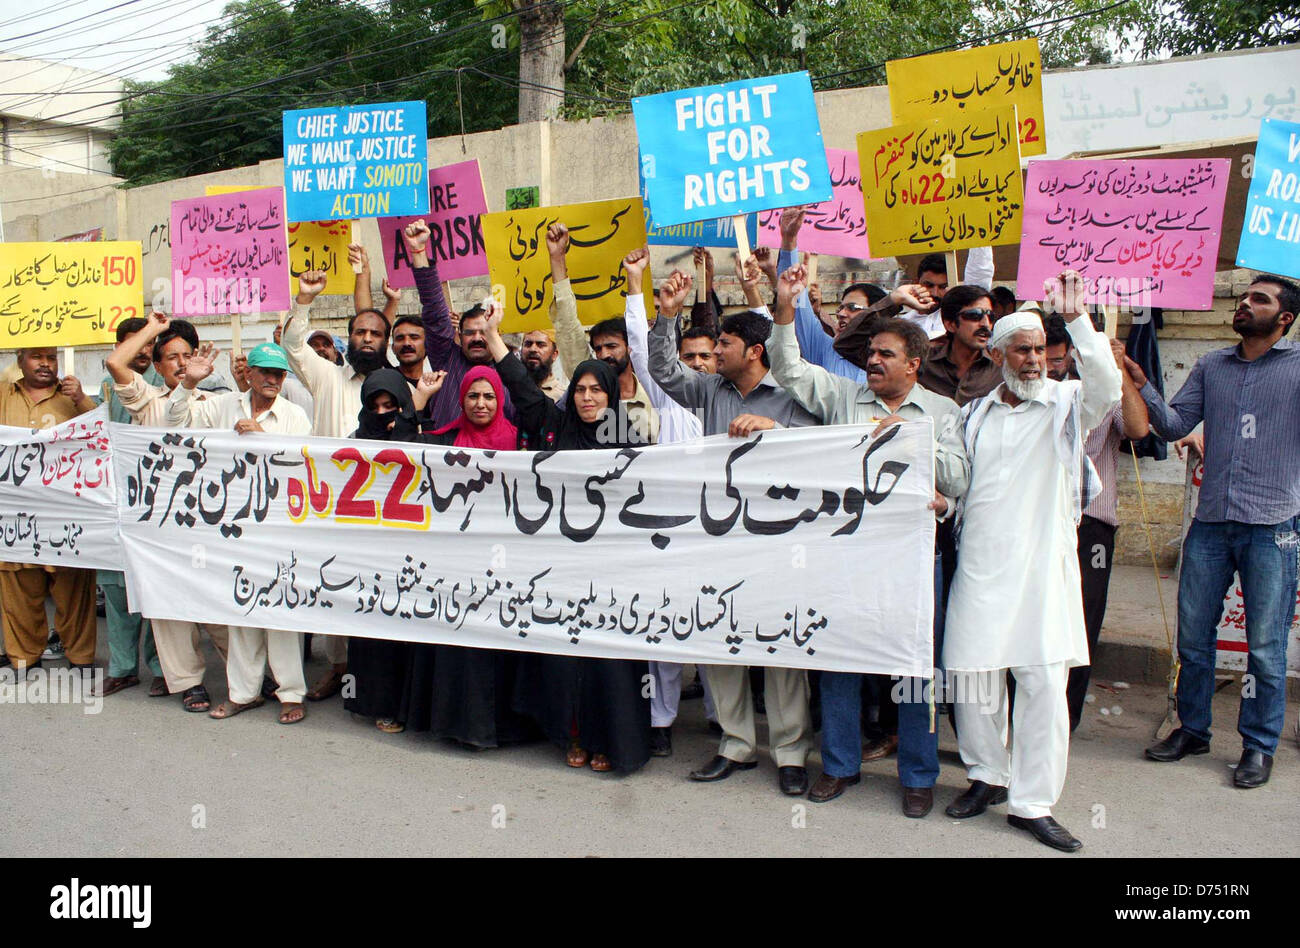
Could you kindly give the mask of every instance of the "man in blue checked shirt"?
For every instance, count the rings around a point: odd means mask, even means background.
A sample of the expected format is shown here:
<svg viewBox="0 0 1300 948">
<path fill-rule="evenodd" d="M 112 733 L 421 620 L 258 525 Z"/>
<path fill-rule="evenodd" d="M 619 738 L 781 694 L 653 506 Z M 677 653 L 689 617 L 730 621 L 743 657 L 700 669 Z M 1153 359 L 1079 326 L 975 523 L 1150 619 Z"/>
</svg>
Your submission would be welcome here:
<svg viewBox="0 0 1300 948">
<path fill-rule="evenodd" d="M 1134 361 L 1125 358 L 1125 370 L 1141 390 L 1154 430 L 1166 440 L 1178 440 L 1204 421 L 1204 473 L 1197 510 L 1183 547 L 1179 592 L 1178 650 L 1182 665 L 1177 696 L 1181 727 L 1145 752 L 1149 760 L 1172 761 L 1209 751 L 1217 626 L 1234 570 L 1241 575 L 1249 655 L 1237 726 L 1244 748 L 1233 779 L 1237 788 L 1255 788 L 1267 783 L 1285 715 L 1286 657 L 1288 635 L 1295 611 L 1300 515 L 1300 415 L 1293 409 L 1300 392 L 1300 350 L 1286 336 L 1300 309 L 1300 286 L 1279 276 L 1260 275 L 1238 302 L 1232 325 L 1241 338 L 1239 345 L 1210 352 L 1198 361 L 1180 391 L 1167 404 Z"/>
</svg>

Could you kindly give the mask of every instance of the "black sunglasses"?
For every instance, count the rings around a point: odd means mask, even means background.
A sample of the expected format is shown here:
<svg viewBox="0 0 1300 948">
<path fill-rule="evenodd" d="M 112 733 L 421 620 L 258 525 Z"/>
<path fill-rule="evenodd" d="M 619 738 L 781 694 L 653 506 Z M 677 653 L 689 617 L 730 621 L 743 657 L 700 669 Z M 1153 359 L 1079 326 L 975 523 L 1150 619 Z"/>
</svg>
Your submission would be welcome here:
<svg viewBox="0 0 1300 948">
<path fill-rule="evenodd" d="M 994 312 L 990 309 L 971 309 L 960 311 L 958 315 L 962 319 L 974 322 L 978 322 L 987 319 L 992 320 L 994 316 Z"/>
<path fill-rule="evenodd" d="M 838 306 L 838 311 L 847 311 L 852 314 L 864 311 L 870 308 L 868 305 L 859 304 L 848 302 L 843 302 Z"/>
</svg>

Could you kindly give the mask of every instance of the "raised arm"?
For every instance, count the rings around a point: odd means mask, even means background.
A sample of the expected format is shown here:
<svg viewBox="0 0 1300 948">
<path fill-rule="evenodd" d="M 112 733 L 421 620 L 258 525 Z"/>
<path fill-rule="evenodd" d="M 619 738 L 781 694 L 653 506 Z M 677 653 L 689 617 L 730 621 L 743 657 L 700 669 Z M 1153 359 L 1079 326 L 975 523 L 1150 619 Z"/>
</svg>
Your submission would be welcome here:
<svg viewBox="0 0 1300 948">
<path fill-rule="evenodd" d="M 1124 343 L 1116 339 L 1110 339 L 1111 351 L 1121 375 L 1122 390 L 1121 401 L 1121 436 L 1130 440 L 1137 440 L 1146 436 L 1150 431 L 1149 414 L 1138 387 L 1124 369 L 1125 350 Z"/>
<path fill-rule="evenodd" d="M 643 292 L 645 271 L 649 262 L 648 246 L 631 251 L 624 259 L 623 265 L 627 281 L 626 290 L 625 317 L 628 339 L 628 352 L 634 373 L 640 381 L 651 403 L 659 414 L 674 411 L 684 411 L 680 405 L 669 397 L 656 382 L 649 369 L 648 350 L 649 327 Z"/>
<path fill-rule="evenodd" d="M 514 422 L 527 436 L 534 447 L 541 447 L 541 434 L 548 425 L 558 425 L 563 412 L 536 384 L 518 358 L 512 354 L 500 334 L 499 328 L 504 316 L 504 308 L 495 300 L 488 306 L 487 317 L 486 342 L 491 356 L 514 409 Z"/>
<path fill-rule="evenodd" d="M 1095 329 L 1084 308 L 1085 283 L 1078 271 L 1066 270 L 1059 277 L 1044 282 L 1045 305 L 1051 306 L 1064 317 L 1078 359 L 1082 393 L 1081 424 L 1087 432 L 1103 422 L 1121 398 L 1120 373 L 1105 337 Z"/>
<path fill-rule="evenodd" d="M 299 275 L 299 291 L 282 330 L 281 343 L 290 366 L 315 399 L 322 398 L 327 389 L 337 381 L 336 367 L 316 354 L 307 344 L 310 328 L 309 312 L 312 302 L 325 288 L 326 276 L 322 271 L 309 271 Z"/>
<path fill-rule="evenodd" d="M 592 358 L 593 354 L 578 317 L 577 302 L 568 277 L 566 256 L 570 243 L 569 231 L 561 221 L 549 226 L 546 235 L 547 249 L 551 267 L 554 307 L 551 318 L 555 331 L 557 348 L 563 365 L 570 370 L 582 362 Z"/>
<path fill-rule="evenodd" d="M 371 273 L 368 255 L 364 248 L 361 244 L 352 244 L 348 246 L 349 264 L 355 269 L 354 292 L 354 313 L 373 309 L 373 305 L 370 282 L 371 278 Z"/>
<path fill-rule="evenodd" d="M 402 235 L 408 251 L 421 308 L 421 317 L 425 334 L 426 356 L 431 369 L 435 371 L 445 370 L 458 353 L 448 302 L 445 297 L 436 266 L 427 253 L 430 230 L 422 218 L 407 226 Z"/>
<path fill-rule="evenodd" d="M 142 328 L 127 336 L 121 343 L 117 345 L 106 361 L 106 366 L 115 383 L 119 385 L 126 385 L 132 382 L 133 377 L 137 375 L 129 364 L 146 348 L 152 348 L 155 339 L 167 329 L 171 321 L 166 313 L 154 310 Z"/>
<path fill-rule="evenodd" d="M 802 266 L 794 266 L 783 271 L 779 277 L 773 330 L 768 350 L 773 378 L 804 408 L 824 424 L 850 423 L 851 419 L 839 416 L 839 405 L 853 398 L 860 386 L 850 380 L 834 374 L 802 357 L 797 337 L 795 300 L 806 295 L 807 269 Z"/>
<path fill-rule="evenodd" d="M 659 289 L 660 313 L 648 334 L 649 364 L 649 375 L 668 397 L 688 409 L 702 408 L 707 394 L 706 384 L 701 374 L 684 365 L 678 358 L 676 324 L 685 299 L 694 283 L 691 276 L 674 271 Z"/>
</svg>

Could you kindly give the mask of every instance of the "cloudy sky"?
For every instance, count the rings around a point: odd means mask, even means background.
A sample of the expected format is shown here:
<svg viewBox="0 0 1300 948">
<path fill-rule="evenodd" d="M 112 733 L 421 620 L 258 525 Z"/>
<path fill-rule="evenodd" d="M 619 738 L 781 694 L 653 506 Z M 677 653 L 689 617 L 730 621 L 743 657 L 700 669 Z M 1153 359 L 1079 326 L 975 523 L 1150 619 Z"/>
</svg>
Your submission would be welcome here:
<svg viewBox="0 0 1300 948">
<path fill-rule="evenodd" d="M 203 36 L 207 27 L 223 22 L 222 12 L 228 0 L 49 0 L 33 11 L 34 4 L 4 4 L 0 17 L 0 53 L 57 62 L 127 78 L 153 80 L 164 78 L 167 66 L 191 57 L 191 44 Z M 39 91 L 40 73 L 27 74 L 34 91 Z"/>
</svg>

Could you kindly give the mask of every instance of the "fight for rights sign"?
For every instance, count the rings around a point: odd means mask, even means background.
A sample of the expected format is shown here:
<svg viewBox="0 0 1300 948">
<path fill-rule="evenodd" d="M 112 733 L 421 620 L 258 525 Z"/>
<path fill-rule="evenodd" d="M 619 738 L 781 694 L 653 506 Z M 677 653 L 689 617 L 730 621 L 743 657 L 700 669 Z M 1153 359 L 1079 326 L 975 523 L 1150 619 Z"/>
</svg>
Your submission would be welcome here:
<svg viewBox="0 0 1300 948">
<path fill-rule="evenodd" d="M 661 228 L 774 208 L 825 201 L 832 197 L 832 187 L 809 74 L 802 72 L 682 90 L 632 100 L 646 193 L 655 226 Z"/>
</svg>

